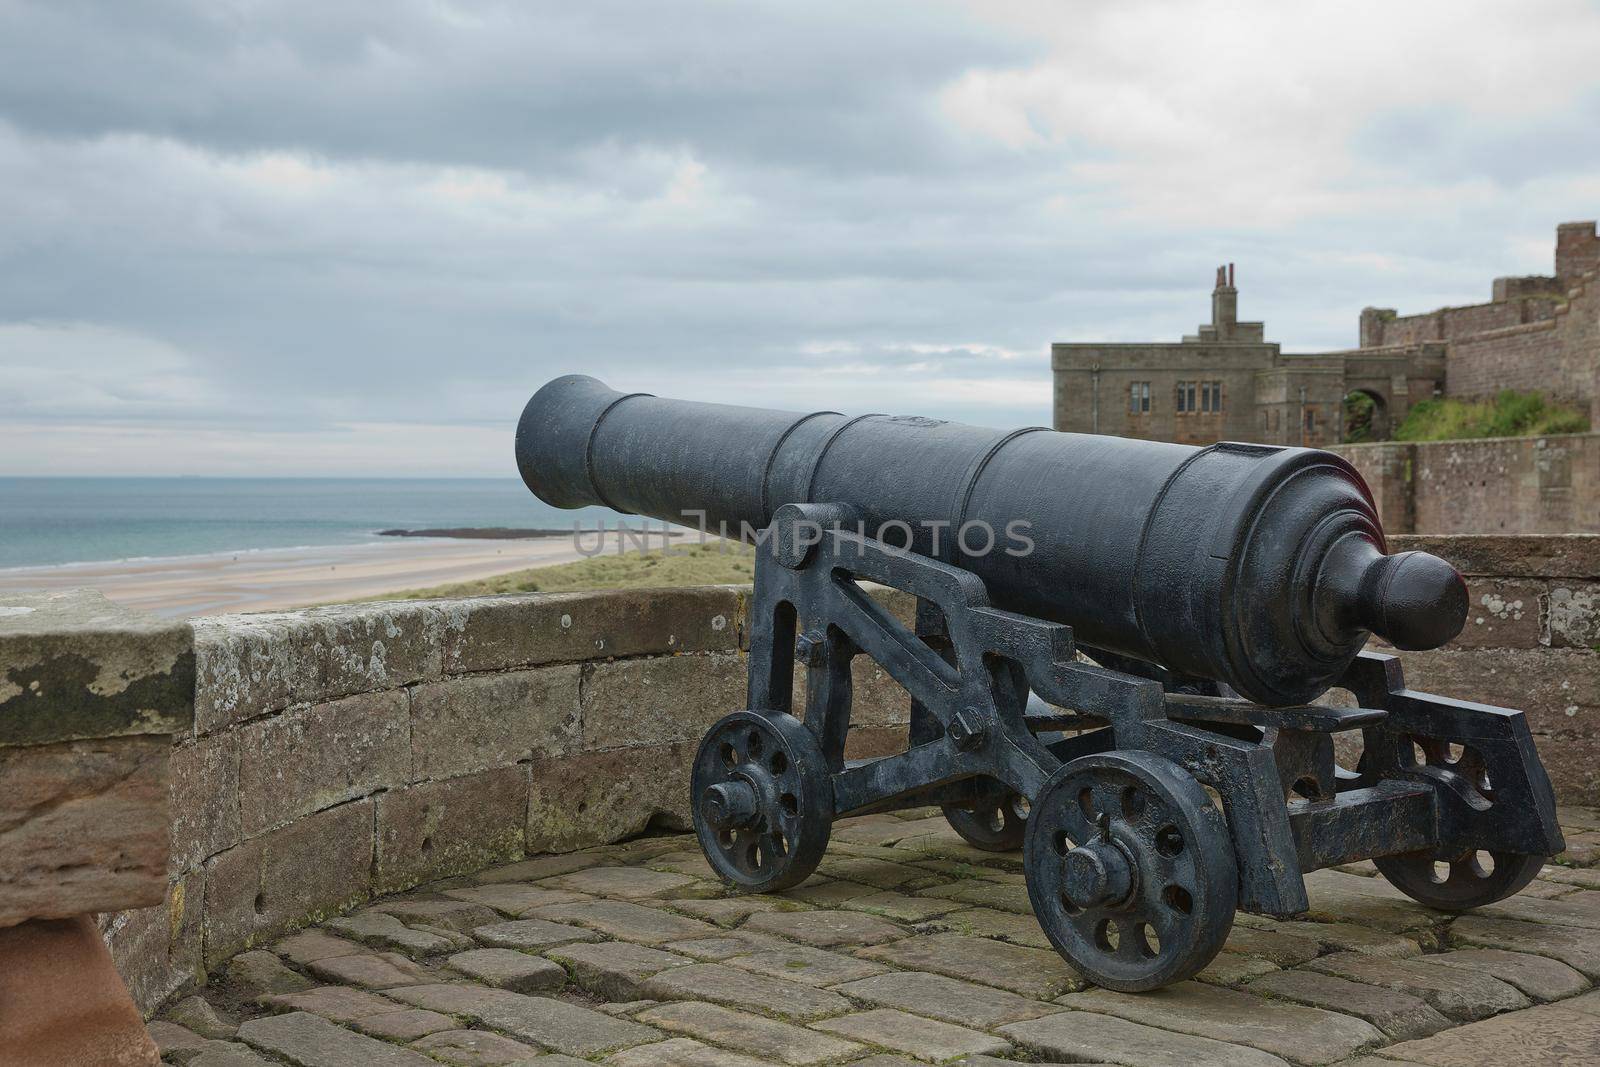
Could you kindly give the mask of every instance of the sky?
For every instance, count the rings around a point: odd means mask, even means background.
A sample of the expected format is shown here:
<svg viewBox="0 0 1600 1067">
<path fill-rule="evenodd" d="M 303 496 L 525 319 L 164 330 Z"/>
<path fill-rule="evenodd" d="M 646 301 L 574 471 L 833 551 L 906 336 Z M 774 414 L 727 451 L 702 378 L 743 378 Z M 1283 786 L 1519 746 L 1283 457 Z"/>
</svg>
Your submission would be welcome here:
<svg viewBox="0 0 1600 1067">
<path fill-rule="evenodd" d="M 1600 4 L 1570 0 L 1361 2 L 742 2 L 206 0 L 0 0 L 0 474 L 508 475 L 520 406 L 548 378 L 582 371 L 623 390 L 783 408 L 916 413 L 998 426 L 1048 424 L 1050 342 L 1174 340 L 1206 318 L 1216 264 L 1237 262 L 1241 312 L 1292 352 L 1353 346 L 1363 305 L 1415 311 L 1486 300 L 1493 275 L 1550 273 L 1555 224 L 1600 215 Z"/>
</svg>

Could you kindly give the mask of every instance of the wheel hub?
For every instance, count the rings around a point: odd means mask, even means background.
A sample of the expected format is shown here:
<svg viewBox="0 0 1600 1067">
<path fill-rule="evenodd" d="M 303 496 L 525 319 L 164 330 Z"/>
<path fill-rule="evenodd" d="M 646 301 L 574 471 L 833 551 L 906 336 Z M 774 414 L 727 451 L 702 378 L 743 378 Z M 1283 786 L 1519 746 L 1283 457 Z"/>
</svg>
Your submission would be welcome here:
<svg viewBox="0 0 1600 1067">
<path fill-rule="evenodd" d="M 754 826 L 759 819 L 758 798 L 756 792 L 749 783 L 735 780 L 713 784 L 705 789 L 701 802 L 701 812 L 705 821 L 718 830 L 748 829 Z"/>
<path fill-rule="evenodd" d="M 1063 890 L 1074 905 L 1080 908 L 1112 906 L 1126 899 L 1132 890 L 1133 872 L 1128 858 L 1121 848 L 1109 841 L 1097 841 L 1072 849 L 1063 859 Z"/>
</svg>

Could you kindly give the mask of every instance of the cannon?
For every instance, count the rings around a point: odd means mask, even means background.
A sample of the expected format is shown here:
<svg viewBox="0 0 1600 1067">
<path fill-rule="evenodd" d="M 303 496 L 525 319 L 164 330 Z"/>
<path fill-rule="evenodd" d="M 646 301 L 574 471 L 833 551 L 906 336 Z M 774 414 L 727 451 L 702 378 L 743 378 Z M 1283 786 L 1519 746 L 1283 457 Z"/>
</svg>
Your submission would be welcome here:
<svg viewBox="0 0 1600 1067">
<path fill-rule="evenodd" d="M 816 870 L 838 817 L 936 804 L 965 841 L 987 851 L 1021 850 L 1030 903 L 1051 944 L 1091 982 L 1122 991 L 1151 990 L 1194 975 L 1219 952 L 1238 910 L 1286 918 L 1308 909 L 1304 873 L 1369 857 L 1392 884 L 1424 905 L 1455 912 L 1515 894 L 1562 845 L 1552 792 L 1522 712 L 1408 690 L 1397 657 L 1364 650 L 1370 634 L 1408 651 L 1442 646 L 1461 630 L 1468 606 L 1464 582 L 1448 563 L 1422 552 L 1390 554 L 1368 489 L 1349 463 L 1322 450 L 1230 443 L 1198 447 L 1029 428 L 1004 432 L 920 417 L 785 412 L 621 394 L 578 374 L 550 381 L 527 402 L 516 432 L 517 468 L 533 494 L 555 507 L 599 506 L 742 537 L 757 544 L 746 703 L 709 729 L 692 763 L 691 800 L 696 835 L 711 867 L 738 890 L 769 893 L 798 885 Z M 868 655 L 910 694 L 905 751 L 847 760 L 854 657 Z M 863 584 L 892 587 L 916 597 L 914 620 L 898 619 Z M 793 706 L 795 664 L 808 671 L 801 715 Z"/>
</svg>

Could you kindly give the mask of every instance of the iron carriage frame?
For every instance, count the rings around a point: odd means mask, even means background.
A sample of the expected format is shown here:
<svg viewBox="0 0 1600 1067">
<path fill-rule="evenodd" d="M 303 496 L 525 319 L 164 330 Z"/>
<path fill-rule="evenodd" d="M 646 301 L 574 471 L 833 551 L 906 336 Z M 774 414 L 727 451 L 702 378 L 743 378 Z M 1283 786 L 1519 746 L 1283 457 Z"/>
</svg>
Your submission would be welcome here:
<svg viewBox="0 0 1600 1067">
<path fill-rule="evenodd" d="M 965 840 L 989 851 L 1021 847 L 1030 900 L 1046 935 L 1067 960 L 1098 985 L 1132 991 L 1156 988 L 1195 974 L 1219 951 L 1237 911 L 1289 917 L 1309 908 L 1304 873 L 1369 857 L 1397 887 L 1430 906 L 1458 911 L 1502 898 L 1527 885 L 1545 857 L 1563 849 L 1552 793 L 1522 712 L 1410 691 L 1395 656 L 1362 652 L 1339 680 L 1360 706 L 1259 706 L 1209 682 L 1075 643 L 1071 627 L 991 607 L 983 582 L 966 569 L 869 538 L 843 504 L 789 504 L 778 509 L 758 552 L 749 626 L 748 705 L 710 728 L 694 761 L 692 802 L 696 832 L 714 870 L 744 892 L 782 890 L 808 878 L 823 856 L 834 819 L 938 804 Z M 912 695 L 908 748 L 897 755 L 846 760 L 852 708 L 852 659 L 864 653 Z M 902 624 L 860 584 L 888 586 L 916 597 L 916 625 Z M 1362 756 L 1354 770 L 1338 766 L 1333 736 L 1359 730 Z M 795 663 L 808 670 L 803 717 L 792 715 Z"/>
</svg>

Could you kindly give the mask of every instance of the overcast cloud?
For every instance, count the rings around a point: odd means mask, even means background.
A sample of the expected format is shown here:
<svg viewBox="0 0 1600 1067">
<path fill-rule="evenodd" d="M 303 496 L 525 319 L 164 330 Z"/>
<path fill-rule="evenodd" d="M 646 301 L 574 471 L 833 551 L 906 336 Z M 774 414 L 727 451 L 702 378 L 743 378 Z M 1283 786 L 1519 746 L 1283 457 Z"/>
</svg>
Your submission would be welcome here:
<svg viewBox="0 0 1600 1067">
<path fill-rule="evenodd" d="M 1048 423 L 1050 341 L 1175 339 L 1205 317 L 1214 264 L 1238 262 L 1242 311 L 1291 351 L 1354 345 L 1359 308 L 1370 303 L 1413 311 L 1486 299 L 1493 274 L 1548 273 L 1555 223 L 1600 214 L 1600 6 L 1568 0 L 1503 3 L 651 3 L 400 0 L 379 4 L 237 0 L 0 3 L 0 473 L 510 474 L 511 429 L 526 395 L 553 375 L 584 370 L 625 389 L 782 407 L 915 412 L 999 425 Z"/>
</svg>

